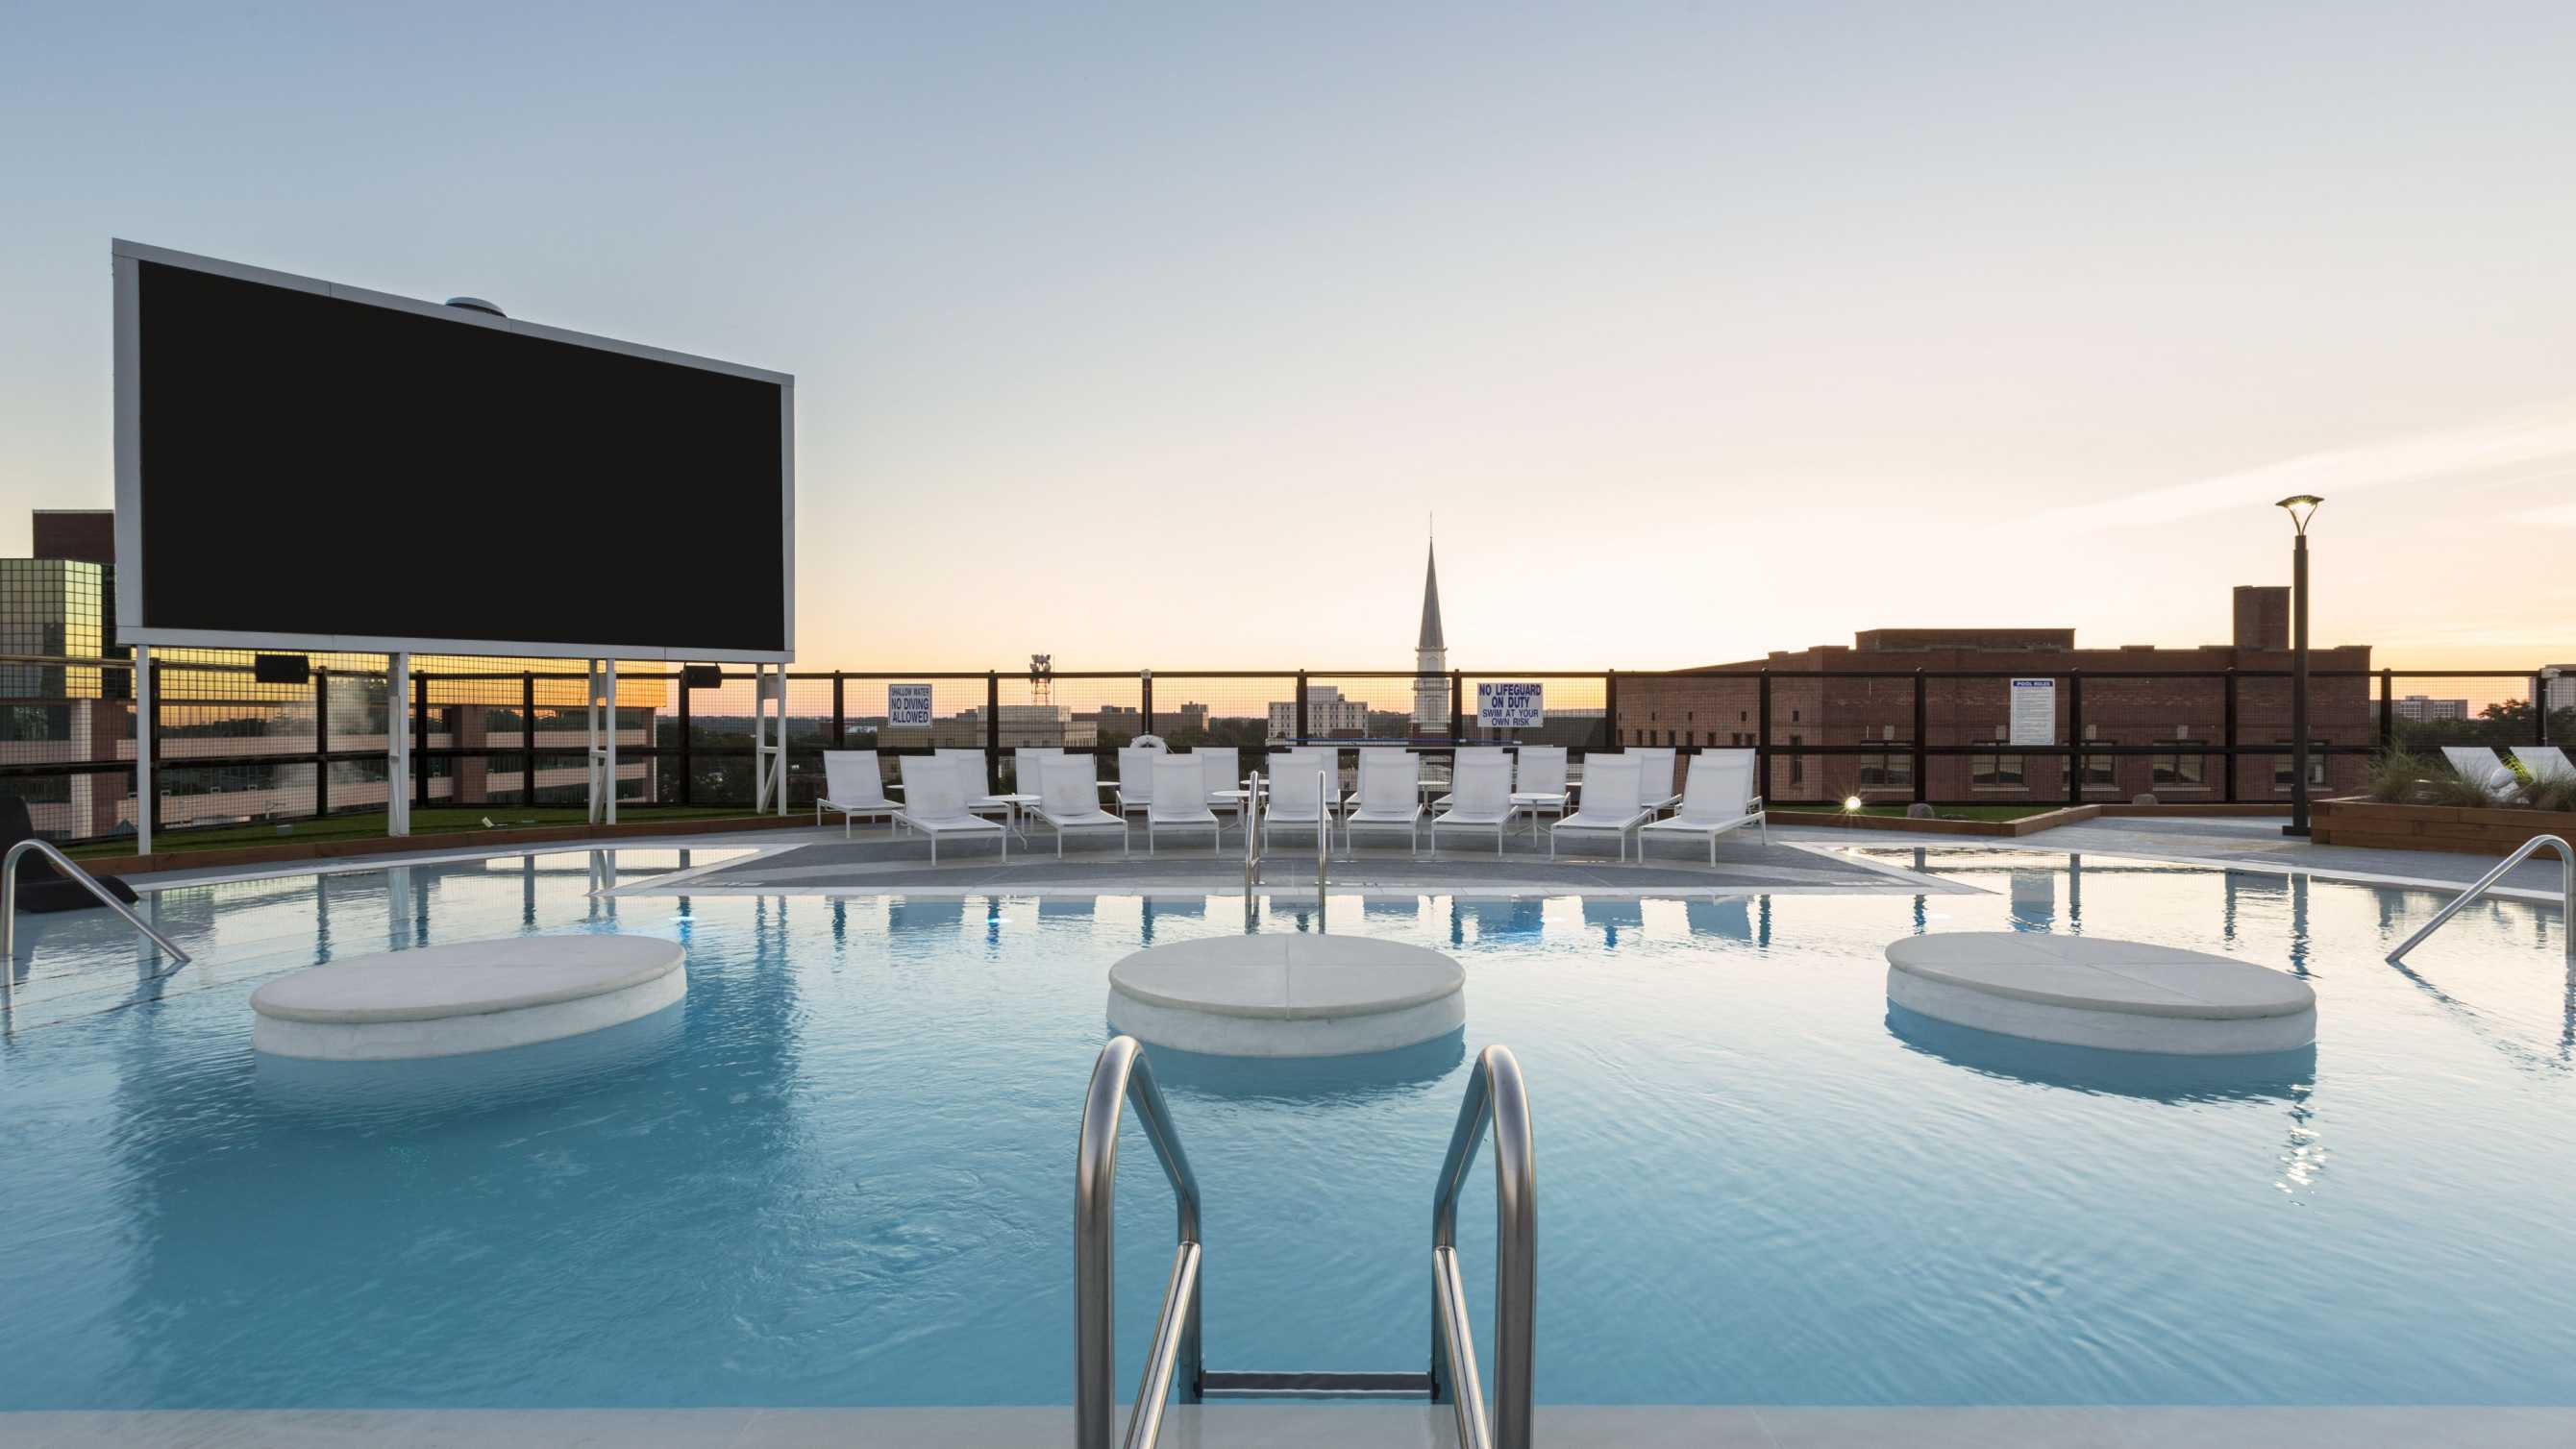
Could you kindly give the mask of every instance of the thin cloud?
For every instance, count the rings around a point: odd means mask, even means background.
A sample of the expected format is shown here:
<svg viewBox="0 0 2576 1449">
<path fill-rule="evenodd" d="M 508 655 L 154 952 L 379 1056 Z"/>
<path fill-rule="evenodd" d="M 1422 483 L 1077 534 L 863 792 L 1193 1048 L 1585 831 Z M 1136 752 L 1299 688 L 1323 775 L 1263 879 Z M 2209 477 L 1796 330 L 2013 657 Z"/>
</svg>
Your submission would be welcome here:
<svg viewBox="0 0 2576 1449">
<path fill-rule="evenodd" d="M 2422 484 L 2539 465 L 2576 463 L 2576 398 L 2468 424 L 2310 454 L 2255 468 L 2051 511 L 2028 520 L 2031 526 L 2056 532 L 2108 530 L 2269 503 L 2304 492 L 2330 497 L 2393 484 Z M 2576 526 L 2576 506 L 2538 510 L 2523 517 L 2540 522 Z M 2552 467 L 2543 477 L 2557 477 L 2564 468 Z"/>
</svg>

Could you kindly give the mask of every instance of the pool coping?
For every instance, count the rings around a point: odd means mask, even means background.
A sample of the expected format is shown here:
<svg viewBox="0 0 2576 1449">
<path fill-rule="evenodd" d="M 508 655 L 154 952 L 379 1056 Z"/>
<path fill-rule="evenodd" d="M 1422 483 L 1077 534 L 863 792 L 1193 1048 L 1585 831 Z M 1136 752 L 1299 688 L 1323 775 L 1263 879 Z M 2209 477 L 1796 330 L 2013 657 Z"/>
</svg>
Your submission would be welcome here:
<svg viewBox="0 0 2576 1449">
<path fill-rule="evenodd" d="M 2439 1443 L 2538 1448 L 2576 1442 L 2576 1408 L 2552 1406 L 2002 1406 L 1920 1407 L 1541 1405 L 1534 1426 L 1539 1443 L 1619 1444 L 1625 1449 L 1829 1449 L 1901 1443 L 1926 1449 L 2098 1446 L 2102 1449 L 2176 1449 L 2180 1446 L 2371 1449 Z M 900 1445 L 908 1449 L 1011 1449 L 1066 1440 L 1072 1415 L 1066 1406 L 986 1408 L 841 1408 L 20 1411 L 0 1415 L 0 1438 L 69 1449 L 116 1445 L 169 1449 L 245 1445 L 469 1449 L 537 1443 L 627 1449 L 789 1449 L 793 1446 Z M 1353 1449 L 1426 1449 L 1455 1443 L 1446 1406 L 1258 1403 L 1172 1407 L 1165 1421 L 1166 1442 L 1209 1449 L 1274 1449 L 1328 1443 Z"/>
</svg>

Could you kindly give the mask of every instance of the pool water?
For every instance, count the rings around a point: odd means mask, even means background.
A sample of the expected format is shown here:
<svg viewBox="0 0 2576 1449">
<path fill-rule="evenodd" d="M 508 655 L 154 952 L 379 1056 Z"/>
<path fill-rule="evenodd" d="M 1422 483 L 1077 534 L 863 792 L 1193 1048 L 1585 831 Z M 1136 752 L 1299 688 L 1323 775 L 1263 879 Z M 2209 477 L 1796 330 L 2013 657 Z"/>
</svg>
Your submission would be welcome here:
<svg viewBox="0 0 2576 1449">
<path fill-rule="evenodd" d="M 1474 1045 L 1509 1043 L 1530 1083 L 1539 1180 L 1538 1396 L 1549 1402 L 1880 1404 L 2576 1403 L 2575 1011 L 2554 908 L 2482 903 L 2395 970 L 2379 958 L 2440 903 L 2429 894 L 2058 854 L 1876 852 L 1979 892 L 1706 900 L 1336 900 L 1331 928 L 1451 949 L 1469 969 L 1466 1034 L 1388 1058 L 1268 1068 L 1154 1054 L 1206 1197 L 1206 1354 L 1216 1368 L 1417 1369 L 1427 1360 L 1429 1198 Z M 201 960 L 156 985 L 112 936 L 57 935 L 21 988 L 22 1029 L 1 1054 L 0 1407 L 633 1406 L 1060 1403 L 1070 1398 L 1071 1178 L 1082 1089 L 1102 1040 L 1105 967 L 1140 944 L 1241 930 L 1241 898 L 916 900 L 590 894 L 597 864 L 572 854 L 167 892 L 154 906 Z M 263 978 L 327 954 L 517 931 L 616 930 L 684 939 L 692 984 L 684 1007 L 596 1042 L 441 1063 L 412 1077 L 315 1079 L 252 1058 L 247 995 Z M 1907 932 L 2009 928 L 2139 937 L 2301 971 L 2321 997 L 2315 1053 L 2189 1068 L 2025 1046 L 1890 1013 L 1881 948 Z M 1121 1384 L 1133 1382 L 1171 1252 L 1169 1190 L 1135 1141 L 1119 1190 Z M 1491 1304 L 1491 1177 L 1480 1165 L 1462 1213 L 1461 1249 L 1481 1323 Z M 677 863 L 624 851 L 619 880 Z M 1303 929 L 1299 911 L 1275 906 L 1260 929 Z"/>
</svg>

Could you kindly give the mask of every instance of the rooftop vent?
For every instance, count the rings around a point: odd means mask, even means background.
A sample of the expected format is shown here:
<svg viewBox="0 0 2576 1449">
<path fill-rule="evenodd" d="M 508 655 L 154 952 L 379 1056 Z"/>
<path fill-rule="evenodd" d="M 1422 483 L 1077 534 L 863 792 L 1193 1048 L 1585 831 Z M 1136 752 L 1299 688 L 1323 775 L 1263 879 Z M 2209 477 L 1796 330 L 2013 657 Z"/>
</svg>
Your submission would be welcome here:
<svg viewBox="0 0 2576 1449">
<path fill-rule="evenodd" d="M 445 305 L 466 310 L 483 313 L 498 318 L 506 318 L 506 313 L 495 304 L 480 298 L 468 296 L 460 296 L 447 299 Z"/>
</svg>

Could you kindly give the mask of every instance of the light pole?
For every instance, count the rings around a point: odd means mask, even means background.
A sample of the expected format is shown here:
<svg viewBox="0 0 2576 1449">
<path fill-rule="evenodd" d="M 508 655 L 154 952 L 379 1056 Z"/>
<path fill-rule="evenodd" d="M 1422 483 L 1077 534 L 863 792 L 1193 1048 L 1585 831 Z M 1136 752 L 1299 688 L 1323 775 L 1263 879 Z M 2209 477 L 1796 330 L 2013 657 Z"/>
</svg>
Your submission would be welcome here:
<svg viewBox="0 0 2576 1449">
<path fill-rule="evenodd" d="M 2282 828 L 2284 836 L 2305 837 L 2310 834 L 2309 777 L 2310 773 L 2308 579 L 2307 529 L 2310 520 L 2323 499 L 2313 495 L 2298 495 L 2280 500 L 2277 506 L 2288 512 L 2294 524 L 2292 717 L 2293 745 L 2292 823 Z"/>
</svg>

